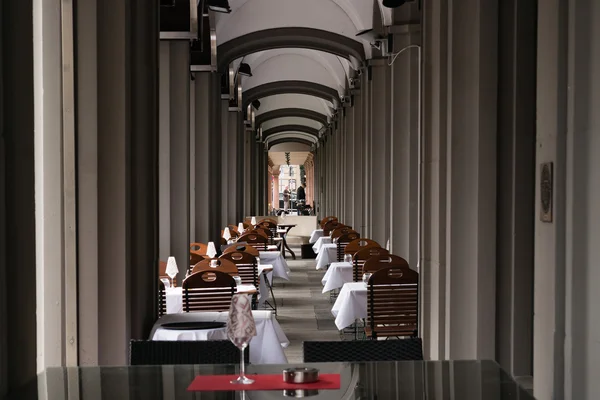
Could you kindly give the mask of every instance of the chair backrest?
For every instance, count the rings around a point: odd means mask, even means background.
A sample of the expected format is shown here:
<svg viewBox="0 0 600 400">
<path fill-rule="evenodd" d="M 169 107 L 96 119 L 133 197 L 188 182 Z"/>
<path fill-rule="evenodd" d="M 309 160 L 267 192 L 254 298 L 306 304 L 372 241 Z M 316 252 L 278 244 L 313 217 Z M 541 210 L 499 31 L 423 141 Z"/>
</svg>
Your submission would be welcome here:
<svg viewBox="0 0 600 400">
<path fill-rule="evenodd" d="M 355 232 L 352 228 L 347 226 L 342 226 L 344 227 L 337 228 L 331 232 L 331 236 L 332 240 L 335 240 L 341 236 L 348 233 Z"/>
<path fill-rule="evenodd" d="M 160 317 L 167 313 L 166 306 L 166 291 L 165 286 L 161 279 L 159 279 L 158 290 L 158 313 L 159 317 Z"/>
<path fill-rule="evenodd" d="M 359 233 L 353 231 L 343 234 L 338 237 L 336 245 L 337 245 L 337 256 L 338 262 L 344 261 L 345 250 L 348 244 L 355 240 L 360 238 Z"/>
<path fill-rule="evenodd" d="M 211 259 L 207 258 L 198 263 L 194 266 L 192 270 L 192 274 L 203 271 L 218 271 L 226 273 L 232 276 L 238 276 L 238 269 L 236 265 L 231 261 L 226 259 L 218 258 Z M 218 267 L 211 267 L 211 260 L 216 260 Z"/>
<path fill-rule="evenodd" d="M 251 246 L 239 243 L 235 245 L 229 247 L 225 249 L 223 253 L 226 254 L 233 252 L 245 252 L 250 254 L 255 257 L 259 257 L 259 251 L 255 248 Z"/>
<path fill-rule="evenodd" d="M 236 364 L 239 360 L 239 349 L 228 340 L 204 341 L 160 341 L 130 340 L 130 347 L 129 362 L 131 366 L 142 365 L 183 365 L 206 364 Z M 246 348 L 244 356 L 247 363 L 249 360 L 249 348 Z"/>
<path fill-rule="evenodd" d="M 418 330 L 418 273 L 410 269 L 394 267 L 387 267 L 377 271 L 370 277 L 367 287 L 367 307 L 368 313 L 365 325 L 368 330 L 368 334 L 374 339 L 381 337 L 416 337 Z"/>
<path fill-rule="evenodd" d="M 336 229 L 345 227 L 348 225 L 343 224 L 336 220 L 337 221 L 331 221 L 326 224 L 323 228 L 324 234 L 324 236 L 330 236 L 331 232 L 335 230 Z"/>
<path fill-rule="evenodd" d="M 337 221 L 338 219 L 337 217 L 333 216 L 329 216 L 324 218 L 320 221 L 320 225 L 322 229 L 323 229 L 326 224 L 331 221 Z"/>
<path fill-rule="evenodd" d="M 188 276 L 192 268 L 191 266 L 193 266 L 209 257 L 207 256 L 202 256 L 196 253 L 192 252 L 190 252 L 190 257 L 188 269 Z"/>
<path fill-rule="evenodd" d="M 274 228 L 276 229 L 278 224 L 277 221 L 267 218 L 262 220 L 258 223 L 258 225 L 267 227 L 270 229 Z"/>
<path fill-rule="evenodd" d="M 237 267 L 238 273 L 242 281 L 242 284 L 251 284 L 258 287 L 259 283 L 258 270 L 256 259 L 256 257 L 246 252 L 231 252 L 223 254 L 220 258 L 222 260 L 232 262 Z"/>
<path fill-rule="evenodd" d="M 403 258 L 396 255 L 386 254 L 388 255 L 375 255 L 370 258 L 366 260 L 363 266 L 363 273 L 373 273 L 383 268 L 392 267 L 405 268 L 409 268 L 408 262 Z"/>
<path fill-rule="evenodd" d="M 252 233 L 245 234 L 238 239 L 239 242 L 244 242 L 248 245 L 253 247 L 260 251 L 266 251 L 268 244 L 268 238 L 264 236 L 250 232 Z"/>
<path fill-rule="evenodd" d="M 364 263 L 370 258 L 376 256 L 381 256 L 388 255 L 389 251 L 383 248 L 379 247 L 367 247 L 353 254 L 353 279 L 356 283 L 362 281 L 363 267 Z"/>
<path fill-rule="evenodd" d="M 199 243 L 195 242 L 197 243 L 191 243 L 190 246 L 190 252 L 192 252 L 202 256 L 206 255 L 208 249 L 208 245 L 203 243 Z"/>
<path fill-rule="evenodd" d="M 369 239 L 363 238 L 358 238 L 349 243 L 345 248 L 345 254 L 354 254 L 357 252 L 366 248 L 377 247 L 381 247 L 377 242 Z"/>
<path fill-rule="evenodd" d="M 363 362 L 423 360 L 422 343 L 421 338 L 410 338 L 408 339 L 377 341 L 308 341 L 303 342 L 304 363 L 337 362 Z"/>
<path fill-rule="evenodd" d="M 257 227 L 245 233 L 246 236 L 246 234 L 250 234 L 259 235 L 264 237 L 267 239 L 269 239 L 270 235 L 270 231 L 261 227 L 257 226 Z"/>
<path fill-rule="evenodd" d="M 193 274 L 186 278 L 182 283 L 183 291 L 183 308 L 185 312 L 196 311 L 229 311 L 231 300 L 236 288 L 236 283 L 232 276 L 226 273 L 218 271 L 202 271 Z"/>
</svg>

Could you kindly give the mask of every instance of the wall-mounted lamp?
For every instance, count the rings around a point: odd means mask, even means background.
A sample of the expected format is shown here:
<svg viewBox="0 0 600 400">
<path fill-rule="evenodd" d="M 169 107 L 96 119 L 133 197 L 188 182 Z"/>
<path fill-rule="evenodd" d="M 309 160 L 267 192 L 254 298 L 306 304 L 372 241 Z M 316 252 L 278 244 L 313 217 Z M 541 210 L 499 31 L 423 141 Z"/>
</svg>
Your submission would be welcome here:
<svg viewBox="0 0 600 400">
<path fill-rule="evenodd" d="M 254 109 L 259 110 L 259 109 L 261 105 L 260 101 L 257 99 L 255 100 L 253 100 L 252 103 L 251 103 L 254 108 Z"/>
<path fill-rule="evenodd" d="M 238 74 L 244 76 L 250 77 L 254 76 L 252 74 L 250 65 L 242 62 L 239 67 L 238 70 Z"/>
<path fill-rule="evenodd" d="M 208 9 L 215 12 L 224 13 L 231 13 L 231 8 L 230 8 L 228 0 L 205 0 L 207 5 Z"/>
</svg>

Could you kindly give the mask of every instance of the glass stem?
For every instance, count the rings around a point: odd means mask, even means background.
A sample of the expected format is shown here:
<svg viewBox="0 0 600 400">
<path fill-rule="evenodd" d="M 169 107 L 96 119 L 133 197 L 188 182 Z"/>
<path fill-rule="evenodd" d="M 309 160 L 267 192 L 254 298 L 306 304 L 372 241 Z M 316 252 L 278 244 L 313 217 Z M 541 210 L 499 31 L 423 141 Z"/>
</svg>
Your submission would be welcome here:
<svg viewBox="0 0 600 400">
<path fill-rule="evenodd" d="M 243 346 L 240 350 L 240 375 L 241 377 L 245 377 L 245 369 L 244 352 L 245 348 Z"/>
</svg>

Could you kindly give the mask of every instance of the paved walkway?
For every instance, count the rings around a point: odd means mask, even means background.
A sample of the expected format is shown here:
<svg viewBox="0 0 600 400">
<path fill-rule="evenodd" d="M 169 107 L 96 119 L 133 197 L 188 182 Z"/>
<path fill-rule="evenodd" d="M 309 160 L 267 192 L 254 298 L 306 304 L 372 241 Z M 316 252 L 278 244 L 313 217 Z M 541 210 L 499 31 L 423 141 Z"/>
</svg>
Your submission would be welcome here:
<svg viewBox="0 0 600 400">
<path fill-rule="evenodd" d="M 322 294 L 322 288 L 321 280 L 324 274 L 324 270 L 316 271 L 315 266 L 315 260 L 300 260 L 298 256 L 295 262 L 289 257 L 287 261 L 291 270 L 290 281 L 276 280 L 274 290 L 278 305 L 278 321 L 290 341 L 290 345 L 285 352 L 289 363 L 299 363 L 303 361 L 302 348 L 303 341 L 312 340 L 341 340 L 331 312 L 330 294 Z M 294 252 L 299 256 L 300 249 L 293 248 Z"/>
</svg>

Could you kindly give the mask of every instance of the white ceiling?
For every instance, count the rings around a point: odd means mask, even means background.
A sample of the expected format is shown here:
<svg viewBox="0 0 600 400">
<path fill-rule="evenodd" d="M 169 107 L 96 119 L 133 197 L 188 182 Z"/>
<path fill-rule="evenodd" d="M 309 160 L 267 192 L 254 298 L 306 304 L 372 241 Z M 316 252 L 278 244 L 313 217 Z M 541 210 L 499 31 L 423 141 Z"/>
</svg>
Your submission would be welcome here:
<svg viewBox="0 0 600 400">
<path fill-rule="evenodd" d="M 233 12 L 229 14 L 216 13 L 216 26 L 217 44 L 222 44 L 244 35 L 268 29 L 281 28 L 311 28 L 330 32 L 347 37 L 361 44 L 367 58 L 371 58 L 372 50 L 369 44 L 356 37 L 357 32 L 372 28 L 374 23 L 388 25 L 392 24 L 392 10 L 382 6 L 382 0 L 228 0 Z M 257 52 L 244 57 L 242 62 L 249 63 L 254 76 L 242 78 L 241 83 L 244 91 L 263 84 L 286 80 L 303 81 L 321 84 L 333 89 L 343 96 L 352 67 L 349 61 L 336 55 L 316 50 L 296 48 L 282 48 Z M 330 117 L 333 103 L 316 97 L 297 94 L 281 94 L 260 99 L 261 107 L 257 114 L 283 108 L 300 108 L 318 112 Z M 280 118 L 263 124 L 263 129 L 291 123 L 304 125 L 317 129 L 321 128 L 320 123 L 304 118 Z M 283 137 L 305 137 L 298 133 L 286 132 Z M 233 62 L 235 70 L 242 59 Z"/>
<path fill-rule="evenodd" d="M 290 154 L 290 165 L 299 165 L 304 164 L 308 156 L 309 152 L 307 151 L 291 151 Z M 286 165 L 285 152 L 268 151 L 269 157 L 274 165 Z"/>
</svg>

